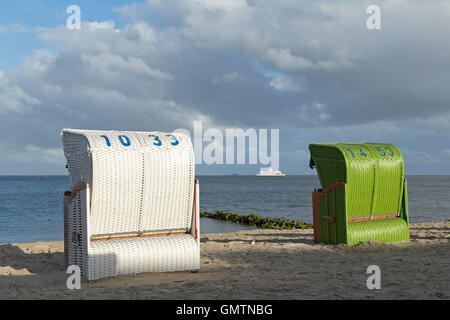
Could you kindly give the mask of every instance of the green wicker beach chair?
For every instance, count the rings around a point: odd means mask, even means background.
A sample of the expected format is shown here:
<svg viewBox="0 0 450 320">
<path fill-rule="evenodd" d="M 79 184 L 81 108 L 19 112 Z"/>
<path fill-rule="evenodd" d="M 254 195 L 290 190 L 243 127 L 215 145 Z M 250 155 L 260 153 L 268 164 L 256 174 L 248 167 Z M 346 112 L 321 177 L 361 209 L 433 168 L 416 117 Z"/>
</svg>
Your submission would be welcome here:
<svg viewBox="0 0 450 320">
<path fill-rule="evenodd" d="M 331 144 L 309 144 L 311 154 L 310 167 L 316 168 L 322 188 L 313 192 L 313 204 L 314 238 L 315 242 L 355 244 L 371 240 L 375 240 L 387 243 L 409 241 L 409 231 L 407 191 L 407 184 L 404 175 L 404 163 L 403 158 L 398 148 L 390 144 L 368 143 L 335 143 Z"/>
</svg>

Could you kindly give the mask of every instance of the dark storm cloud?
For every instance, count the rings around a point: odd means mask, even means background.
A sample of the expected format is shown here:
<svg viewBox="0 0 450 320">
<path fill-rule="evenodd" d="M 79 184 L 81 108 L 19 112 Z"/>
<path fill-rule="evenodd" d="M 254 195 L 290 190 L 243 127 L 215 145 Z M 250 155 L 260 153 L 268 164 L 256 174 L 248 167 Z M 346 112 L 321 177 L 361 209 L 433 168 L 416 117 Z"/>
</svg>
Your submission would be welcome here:
<svg viewBox="0 0 450 320">
<path fill-rule="evenodd" d="M 280 128 L 282 164 L 293 172 L 303 172 L 307 141 L 391 141 L 405 149 L 415 172 L 429 172 L 430 166 L 449 172 L 450 98 L 450 44 L 447 40 L 450 29 L 450 8 L 446 2 L 380 1 L 382 30 L 367 30 L 366 25 L 366 9 L 370 2 L 350 1 L 338 4 L 334 1 L 218 1 L 208 0 L 186 1 L 148 1 L 117 9 L 129 23 L 122 29 L 117 29 L 112 21 L 97 23 L 84 22 L 81 31 L 69 31 L 63 26 L 39 30 L 40 37 L 56 51 L 43 48 L 31 54 L 23 65 L 8 73 L 0 73 L 1 125 L 0 134 L 7 138 L 0 145 L 0 149 L 11 151 L 2 161 L 12 168 L 19 158 L 28 158 L 33 152 L 47 155 L 36 159 L 36 166 L 50 168 L 58 158 L 59 132 L 62 127 L 127 129 L 132 130 L 172 130 L 178 128 L 191 128 L 194 120 L 203 120 L 206 127 Z"/>
</svg>

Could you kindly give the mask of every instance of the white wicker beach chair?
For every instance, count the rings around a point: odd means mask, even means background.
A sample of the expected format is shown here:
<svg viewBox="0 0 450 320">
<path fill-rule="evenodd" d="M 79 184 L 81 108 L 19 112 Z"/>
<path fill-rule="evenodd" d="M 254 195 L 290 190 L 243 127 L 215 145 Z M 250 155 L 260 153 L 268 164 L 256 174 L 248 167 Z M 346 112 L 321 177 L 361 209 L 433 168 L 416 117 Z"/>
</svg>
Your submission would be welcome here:
<svg viewBox="0 0 450 320">
<path fill-rule="evenodd" d="M 72 191 L 65 196 L 66 202 L 65 249 L 67 249 L 67 264 L 79 266 L 84 277 L 90 280 L 113 276 L 146 272 L 161 272 L 191 270 L 198 270 L 200 266 L 199 211 L 199 187 L 195 177 L 194 153 L 190 139 L 185 135 L 154 132 L 103 131 L 63 129 L 62 136 L 65 156 L 67 160 Z"/>
</svg>

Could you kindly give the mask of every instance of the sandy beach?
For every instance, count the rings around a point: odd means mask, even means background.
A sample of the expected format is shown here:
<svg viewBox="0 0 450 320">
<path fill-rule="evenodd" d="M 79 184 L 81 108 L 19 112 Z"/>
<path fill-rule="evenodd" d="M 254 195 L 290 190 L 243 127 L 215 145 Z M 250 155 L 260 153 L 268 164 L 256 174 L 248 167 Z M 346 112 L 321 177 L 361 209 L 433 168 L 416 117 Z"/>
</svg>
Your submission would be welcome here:
<svg viewBox="0 0 450 320">
<path fill-rule="evenodd" d="M 197 273 L 186 272 L 168 273 L 151 273 L 105 279 L 89 282 L 83 280 L 81 290 L 67 290 L 66 285 L 67 274 L 64 269 L 63 242 L 42 242 L 27 244 L 12 244 L 0 245 L 0 299 L 450 299 L 450 222 L 411 224 L 411 241 L 407 243 L 387 244 L 368 242 L 354 246 L 313 244 L 313 230 L 255 230 L 230 233 L 202 235 L 201 250 L 201 271 Z M 381 268 L 381 290 L 369 290 L 366 285 L 368 266 L 374 264 Z"/>
</svg>

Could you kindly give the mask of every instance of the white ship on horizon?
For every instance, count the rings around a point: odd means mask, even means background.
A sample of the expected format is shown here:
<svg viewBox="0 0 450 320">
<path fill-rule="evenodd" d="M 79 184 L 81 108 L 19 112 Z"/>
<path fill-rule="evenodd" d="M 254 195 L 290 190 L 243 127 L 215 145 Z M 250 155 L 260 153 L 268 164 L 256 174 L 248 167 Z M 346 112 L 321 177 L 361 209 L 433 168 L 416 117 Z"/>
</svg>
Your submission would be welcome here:
<svg viewBox="0 0 450 320">
<path fill-rule="evenodd" d="M 257 176 L 285 176 L 285 174 L 278 170 L 275 170 L 275 171 L 270 167 L 266 168 L 261 168 L 259 174 L 258 172 Z"/>
</svg>

